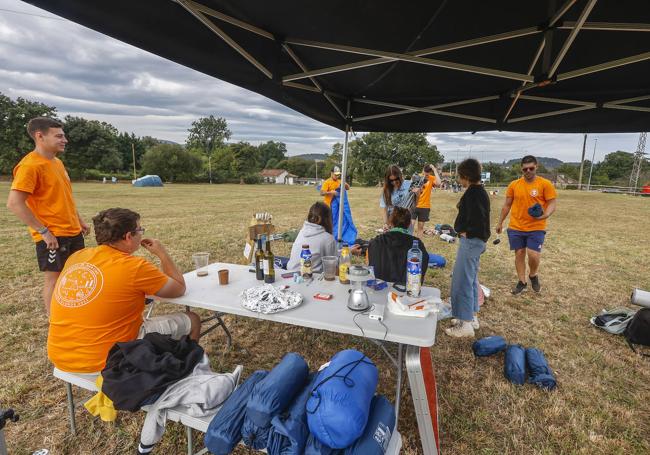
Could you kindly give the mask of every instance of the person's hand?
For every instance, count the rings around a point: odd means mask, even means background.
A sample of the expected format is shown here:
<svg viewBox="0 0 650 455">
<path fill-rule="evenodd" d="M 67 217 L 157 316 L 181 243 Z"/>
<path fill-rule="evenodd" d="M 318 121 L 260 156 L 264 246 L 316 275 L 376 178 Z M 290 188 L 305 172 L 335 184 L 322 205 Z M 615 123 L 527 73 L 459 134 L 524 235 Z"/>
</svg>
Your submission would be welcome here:
<svg viewBox="0 0 650 455">
<path fill-rule="evenodd" d="M 59 248 L 59 246 L 57 238 L 48 230 L 48 231 L 41 235 L 46 244 L 47 249 L 50 250 L 55 250 Z"/>
<path fill-rule="evenodd" d="M 500 223 L 498 224 L 497 225 L 495 230 L 497 234 L 501 234 L 502 232 L 502 224 Z"/>
<path fill-rule="evenodd" d="M 80 224 L 82 232 L 83 235 L 86 236 L 90 233 L 90 228 L 84 221 L 80 220 Z"/>
<path fill-rule="evenodd" d="M 359 244 L 355 244 L 351 246 L 350 249 L 351 254 L 356 255 L 362 255 L 362 248 Z"/>
<path fill-rule="evenodd" d="M 164 247 L 160 241 L 156 239 L 150 239 L 146 238 L 141 240 L 141 246 L 143 247 L 151 253 L 159 257 L 166 252 Z"/>
</svg>

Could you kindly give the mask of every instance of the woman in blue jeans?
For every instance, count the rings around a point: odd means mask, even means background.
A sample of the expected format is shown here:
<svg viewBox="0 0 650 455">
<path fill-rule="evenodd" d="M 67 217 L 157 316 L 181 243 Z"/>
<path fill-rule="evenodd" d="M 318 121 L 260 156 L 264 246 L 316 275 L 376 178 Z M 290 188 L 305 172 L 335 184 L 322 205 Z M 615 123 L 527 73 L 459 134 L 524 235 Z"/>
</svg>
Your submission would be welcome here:
<svg viewBox="0 0 650 455">
<path fill-rule="evenodd" d="M 444 331 L 449 335 L 456 337 L 474 337 L 474 331 L 479 328 L 477 314 L 479 310 L 478 297 L 478 275 L 480 255 L 486 250 L 486 243 L 490 236 L 490 201 L 487 193 L 481 184 L 481 165 L 476 159 L 467 159 L 460 164 L 457 169 L 460 184 L 464 187 L 465 191 L 457 206 L 458 212 L 454 227 L 460 238 L 460 242 L 454 267 L 451 286 L 452 326 Z"/>
</svg>

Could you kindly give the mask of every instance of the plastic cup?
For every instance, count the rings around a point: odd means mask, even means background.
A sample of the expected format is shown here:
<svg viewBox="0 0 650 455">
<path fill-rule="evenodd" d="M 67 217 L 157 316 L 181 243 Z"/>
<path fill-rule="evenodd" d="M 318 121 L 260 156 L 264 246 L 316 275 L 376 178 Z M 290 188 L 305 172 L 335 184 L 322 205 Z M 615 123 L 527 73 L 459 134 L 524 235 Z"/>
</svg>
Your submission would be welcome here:
<svg viewBox="0 0 650 455">
<path fill-rule="evenodd" d="M 192 255 L 192 259 L 198 276 L 200 277 L 209 275 L 207 268 L 209 260 L 209 253 L 205 252 L 200 252 Z"/>
<path fill-rule="evenodd" d="M 221 285 L 227 285 L 229 281 L 229 270 L 227 269 L 222 269 L 218 271 L 219 283 Z"/>
<path fill-rule="evenodd" d="M 338 258 L 335 256 L 322 256 L 323 271 L 323 275 L 325 280 L 329 281 L 333 281 L 336 279 L 338 270 Z"/>
</svg>

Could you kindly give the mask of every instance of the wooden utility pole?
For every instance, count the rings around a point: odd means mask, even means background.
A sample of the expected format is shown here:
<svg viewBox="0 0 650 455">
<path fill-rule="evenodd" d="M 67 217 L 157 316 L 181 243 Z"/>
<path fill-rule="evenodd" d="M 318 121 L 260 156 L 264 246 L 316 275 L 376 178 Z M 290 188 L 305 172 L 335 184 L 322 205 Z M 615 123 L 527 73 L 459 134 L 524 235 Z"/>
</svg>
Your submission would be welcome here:
<svg viewBox="0 0 650 455">
<path fill-rule="evenodd" d="M 134 143 L 132 143 L 132 154 L 133 164 L 134 180 L 138 179 L 137 178 L 136 167 L 135 154 Z"/>
<path fill-rule="evenodd" d="M 587 138 L 587 134 L 585 132 L 584 137 L 582 155 L 579 174 L 579 178 L 578 189 L 580 190 L 582 186 L 582 179 L 583 175 L 584 163 L 586 147 Z"/>
</svg>

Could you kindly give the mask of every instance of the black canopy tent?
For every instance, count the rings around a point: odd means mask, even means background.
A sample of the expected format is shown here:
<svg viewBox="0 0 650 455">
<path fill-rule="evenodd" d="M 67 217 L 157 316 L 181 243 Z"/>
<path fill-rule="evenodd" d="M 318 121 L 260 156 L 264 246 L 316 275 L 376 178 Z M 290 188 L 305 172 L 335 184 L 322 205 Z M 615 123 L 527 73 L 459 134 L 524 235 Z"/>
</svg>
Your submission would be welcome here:
<svg viewBox="0 0 650 455">
<path fill-rule="evenodd" d="M 398 2 L 387 0 L 268 1 L 184 0 L 27 0 L 31 4 L 158 55 L 265 96 L 321 122 L 346 131 L 342 168 L 345 180 L 348 130 L 410 132 L 483 131 L 487 130 L 574 133 L 637 132 L 647 130 L 650 123 L 650 2 L 643 0 L 555 0 L 539 1 L 425 0 Z"/>
</svg>

